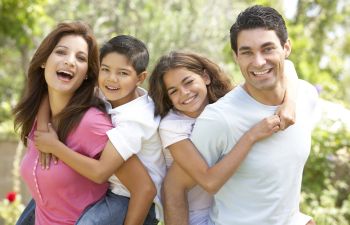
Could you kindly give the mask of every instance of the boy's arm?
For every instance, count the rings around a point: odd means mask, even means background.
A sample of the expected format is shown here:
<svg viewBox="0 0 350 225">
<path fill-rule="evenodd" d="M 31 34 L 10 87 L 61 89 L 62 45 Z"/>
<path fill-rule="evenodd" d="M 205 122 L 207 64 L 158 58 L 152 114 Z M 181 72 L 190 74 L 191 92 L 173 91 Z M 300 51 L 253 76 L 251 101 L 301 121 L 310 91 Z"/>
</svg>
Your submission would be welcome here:
<svg viewBox="0 0 350 225">
<path fill-rule="evenodd" d="M 48 95 L 45 95 L 42 100 L 40 104 L 39 109 L 37 115 L 37 130 L 39 131 L 48 132 L 48 124 L 50 121 L 50 108 Z M 41 152 L 40 150 L 39 157 L 39 162 L 43 169 L 49 169 L 51 158 L 53 159 L 56 164 L 57 162 L 57 158 L 49 153 Z"/>
<path fill-rule="evenodd" d="M 166 225 L 189 225 L 189 215 L 187 195 L 188 190 L 195 186 L 195 181 L 179 166 L 174 162 L 169 169 L 165 178 L 163 184 L 162 192 L 165 221 L 164 221 Z"/>
<path fill-rule="evenodd" d="M 102 183 L 106 182 L 111 175 L 124 163 L 124 159 L 122 157 L 109 140 L 107 142 L 103 150 L 99 159 L 95 159 L 81 154 L 72 150 L 63 143 L 59 141 L 57 135 L 50 124 L 49 127 L 49 132 L 44 132 L 36 131 L 34 134 L 34 141 L 37 148 L 48 153 L 52 153 L 74 170 L 83 176 L 97 183 Z"/>
<path fill-rule="evenodd" d="M 215 194 L 236 171 L 249 152 L 254 143 L 273 134 L 279 130 L 280 118 L 276 115 L 264 119 L 258 123 L 249 130 L 239 139 L 235 145 L 224 158 L 211 167 L 209 168 L 207 164 L 191 141 L 188 139 L 183 140 L 168 146 L 174 159 L 179 166 L 201 186 L 210 194 Z"/>
<path fill-rule="evenodd" d="M 282 105 L 278 108 L 275 114 L 281 117 L 281 130 L 283 130 L 287 128 L 295 123 L 296 113 L 295 114 L 296 106 L 298 77 L 293 63 L 289 60 L 285 60 L 284 73 L 283 80 L 286 87 L 286 90 L 284 98 Z"/>
<path fill-rule="evenodd" d="M 136 155 L 134 155 L 129 159 L 119 168 L 115 174 L 126 188 L 130 191 L 130 199 L 127 214 L 123 225 L 138 225 L 143 224 L 147 216 L 154 199 L 157 193 L 157 190 L 148 172 L 142 163 Z"/>
</svg>

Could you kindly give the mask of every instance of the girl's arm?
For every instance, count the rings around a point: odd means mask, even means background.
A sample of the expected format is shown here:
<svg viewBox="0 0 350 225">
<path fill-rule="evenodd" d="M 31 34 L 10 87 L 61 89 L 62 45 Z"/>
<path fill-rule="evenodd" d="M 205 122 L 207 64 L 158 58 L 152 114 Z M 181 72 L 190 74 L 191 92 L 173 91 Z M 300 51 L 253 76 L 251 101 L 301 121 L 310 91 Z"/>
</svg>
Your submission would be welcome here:
<svg viewBox="0 0 350 225">
<path fill-rule="evenodd" d="M 122 157 L 109 140 L 107 141 L 106 145 L 102 151 L 99 159 L 95 159 L 81 154 L 72 150 L 59 140 L 56 133 L 50 124 L 49 127 L 49 132 L 44 132 L 36 131 L 34 134 L 34 140 L 36 147 L 42 151 L 47 153 L 51 153 L 55 155 L 61 160 L 74 170 L 83 176 L 97 183 L 102 183 L 106 182 L 111 175 L 124 163 L 124 159 Z"/>
<path fill-rule="evenodd" d="M 233 148 L 221 161 L 209 168 L 207 164 L 190 140 L 186 139 L 173 144 L 168 147 L 176 163 L 185 171 L 201 186 L 209 193 L 215 194 L 222 186 L 235 172 L 250 150 L 253 144 L 258 141 L 271 135 L 279 130 L 280 118 L 276 115 L 274 115 L 264 119 L 249 130 L 241 137 Z"/>
<path fill-rule="evenodd" d="M 40 131 L 47 132 L 48 130 L 48 124 L 50 121 L 50 110 L 49 99 L 47 95 L 46 94 L 40 104 L 37 116 L 37 130 Z M 49 153 L 45 153 L 40 151 L 39 156 L 39 161 L 42 168 L 43 169 L 49 169 L 51 159 L 53 160 L 56 165 L 57 161 L 57 158 L 53 155 Z"/>
<path fill-rule="evenodd" d="M 283 76 L 283 80 L 286 87 L 286 90 L 284 98 L 282 105 L 278 108 L 275 114 L 279 116 L 281 120 L 280 129 L 283 130 L 287 128 L 295 123 L 296 113 L 295 115 L 296 106 L 298 77 L 293 63 L 289 60 L 285 60 L 284 67 L 284 72 L 285 76 Z"/>
<path fill-rule="evenodd" d="M 142 163 L 136 155 L 134 155 L 129 159 L 119 168 L 115 174 L 119 179 L 126 187 L 130 193 L 130 199 L 127 214 L 123 225 L 138 225 L 143 224 L 146 218 L 155 197 L 157 193 L 157 190 L 151 178 L 146 169 Z"/>
</svg>

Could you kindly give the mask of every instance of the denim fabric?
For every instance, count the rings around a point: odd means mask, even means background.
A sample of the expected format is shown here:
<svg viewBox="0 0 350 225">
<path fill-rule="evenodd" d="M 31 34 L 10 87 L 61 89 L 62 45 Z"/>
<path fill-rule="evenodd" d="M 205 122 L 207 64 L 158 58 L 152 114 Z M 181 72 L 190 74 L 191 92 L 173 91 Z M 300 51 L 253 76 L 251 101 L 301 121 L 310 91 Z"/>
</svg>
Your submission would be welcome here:
<svg viewBox="0 0 350 225">
<path fill-rule="evenodd" d="M 35 201 L 32 199 L 28 204 L 24 210 L 16 223 L 16 225 L 35 225 Z"/>
<path fill-rule="evenodd" d="M 113 193 L 109 190 L 104 198 L 103 198 L 96 203 L 86 209 L 78 220 L 75 225 L 123 225 L 126 215 L 128 209 L 129 199 L 128 197 L 117 195 Z M 153 225 L 158 223 L 155 217 L 155 214 L 154 203 L 145 221 L 144 225 Z"/>
</svg>

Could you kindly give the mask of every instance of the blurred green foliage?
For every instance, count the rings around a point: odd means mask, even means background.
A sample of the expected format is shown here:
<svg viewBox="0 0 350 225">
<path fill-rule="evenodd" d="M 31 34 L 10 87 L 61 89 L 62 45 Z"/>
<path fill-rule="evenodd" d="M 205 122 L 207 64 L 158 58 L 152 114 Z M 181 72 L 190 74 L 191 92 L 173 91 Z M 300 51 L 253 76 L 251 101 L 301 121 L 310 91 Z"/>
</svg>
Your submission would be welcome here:
<svg viewBox="0 0 350 225">
<path fill-rule="evenodd" d="M 272 6 L 284 14 L 293 10 L 289 1 L 268 0 L 242 0 L 238 1 L 222 0 L 156 0 L 152 1 L 142 0 L 95 1 L 89 0 L 0 0 L 0 138 L 13 136 L 11 108 L 15 105 L 20 95 L 25 78 L 25 72 L 34 49 L 57 22 L 67 20 L 83 20 L 91 25 L 100 44 L 117 34 L 130 34 L 142 39 L 148 45 L 151 55 L 150 71 L 160 55 L 173 50 L 191 50 L 207 56 L 216 62 L 238 82 L 242 80 L 238 68 L 233 60 L 229 42 L 229 28 L 240 11 L 250 5 L 259 4 Z M 349 106 L 350 98 L 350 54 L 350 5 L 347 0 L 296 0 L 297 4 L 295 14 L 286 20 L 293 48 L 290 58 L 294 63 L 300 77 L 316 85 L 321 92 L 321 97 Z M 350 224 L 349 179 L 347 175 L 349 171 L 349 146 L 350 134 L 346 128 L 330 129 L 337 121 L 323 121 L 321 126 L 316 129 L 313 135 L 313 148 L 308 162 L 305 168 L 301 209 L 313 216 L 319 225 L 335 224 L 340 225 Z"/>
</svg>

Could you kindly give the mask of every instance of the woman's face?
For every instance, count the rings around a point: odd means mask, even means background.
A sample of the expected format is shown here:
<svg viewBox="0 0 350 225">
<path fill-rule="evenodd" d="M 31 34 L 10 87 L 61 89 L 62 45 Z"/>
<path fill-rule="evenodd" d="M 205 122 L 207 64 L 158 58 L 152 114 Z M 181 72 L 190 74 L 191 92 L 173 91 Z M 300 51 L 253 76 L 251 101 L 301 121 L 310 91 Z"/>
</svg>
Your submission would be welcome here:
<svg viewBox="0 0 350 225">
<path fill-rule="evenodd" d="M 166 89 L 168 95 L 175 109 L 183 113 L 188 116 L 195 118 L 198 117 L 208 103 L 207 86 L 211 83 L 207 74 L 202 76 L 184 68 L 177 68 L 169 71 L 164 75 L 164 82 Z"/>
<path fill-rule="evenodd" d="M 84 80 L 87 76 L 88 66 L 88 44 L 85 39 L 81 36 L 77 35 L 67 35 L 62 37 L 53 50 L 49 56 L 45 64 L 41 65 L 45 70 L 45 79 L 48 86 L 48 90 L 49 94 L 54 93 L 61 95 L 65 95 L 72 96 L 74 92 L 78 89 Z"/>
</svg>

